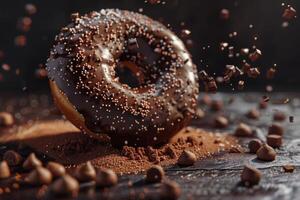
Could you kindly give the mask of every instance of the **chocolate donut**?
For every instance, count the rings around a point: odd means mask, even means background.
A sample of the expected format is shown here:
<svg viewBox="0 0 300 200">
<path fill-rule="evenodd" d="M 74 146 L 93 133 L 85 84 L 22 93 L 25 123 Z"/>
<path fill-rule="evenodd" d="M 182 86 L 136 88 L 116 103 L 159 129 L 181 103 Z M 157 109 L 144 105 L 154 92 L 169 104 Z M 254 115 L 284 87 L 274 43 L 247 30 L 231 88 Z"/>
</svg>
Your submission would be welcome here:
<svg viewBox="0 0 300 200">
<path fill-rule="evenodd" d="M 86 15 L 72 14 L 72 23 L 62 29 L 56 38 L 55 43 L 47 63 L 47 69 L 53 96 L 58 107 L 73 124 L 84 131 L 96 137 L 105 134 L 110 137 L 112 144 L 120 146 L 126 145 L 137 146 L 158 145 L 166 142 L 187 124 L 191 119 L 195 112 L 198 89 L 198 80 L 195 66 L 192 61 L 190 56 L 183 43 L 177 36 L 160 23 L 153 20 L 143 15 L 132 12 L 114 9 L 106 9 L 99 12 L 92 12 Z"/>
</svg>

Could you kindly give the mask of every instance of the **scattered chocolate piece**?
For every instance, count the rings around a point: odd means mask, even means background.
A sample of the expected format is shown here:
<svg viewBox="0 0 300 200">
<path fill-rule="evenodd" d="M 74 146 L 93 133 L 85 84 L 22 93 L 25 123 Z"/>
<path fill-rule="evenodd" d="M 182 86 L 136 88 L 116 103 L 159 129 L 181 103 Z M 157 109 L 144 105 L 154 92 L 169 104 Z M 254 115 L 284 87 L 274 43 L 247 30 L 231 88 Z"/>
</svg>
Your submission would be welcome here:
<svg viewBox="0 0 300 200">
<path fill-rule="evenodd" d="M 281 125 L 277 123 L 273 123 L 269 128 L 268 130 L 268 134 L 271 135 L 281 135 L 281 137 L 284 133 L 284 130 L 282 126 L 283 125 Z"/>
<path fill-rule="evenodd" d="M 0 179 L 2 179 L 9 178 L 10 176 L 10 169 L 7 162 L 5 161 L 1 161 L 0 164 Z"/>
<path fill-rule="evenodd" d="M 211 103 L 211 110 L 215 111 L 219 111 L 223 109 L 224 105 L 223 107 L 223 101 L 219 100 L 213 100 Z"/>
<path fill-rule="evenodd" d="M 260 72 L 258 68 L 250 68 L 247 73 L 248 77 L 253 78 L 257 78 L 260 74 Z"/>
<path fill-rule="evenodd" d="M 248 165 L 246 165 L 243 170 L 241 176 L 241 182 L 246 186 L 251 186 L 259 184 L 261 177 L 262 176 L 260 171 L 256 168 L 252 166 Z"/>
<path fill-rule="evenodd" d="M 98 171 L 96 177 L 96 183 L 97 187 L 103 188 L 104 187 L 111 187 L 117 184 L 118 182 L 118 178 L 115 172 L 109 169 L 102 169 Z"/>
<path fill-rule="evenodd" d="M 273 116 L 273 120 L 276 121 L 285 121 L 286 120 L 286 116 L 285 113 L 278 111 L 276 111 Z"/>
<path fill-rule="evenodd" d="M 70 196 L 75 197 L 78 195 L 79 189 L 79 185 L 78 181 L 69 175 L 65 175 L 55 181 L 52 185 L 51 187 L 51 191 L 57 196 Z"/>
<path fill-rule="evenodd" d="M 164 177 L 165 174 L 163 169 L 162 167 L 158 165 L 155 165 L 153 166 L 147 170 L 146 175 L 146 182 L 151 183 L 157 183 L 161 182 Z"/>
<path fill-rule="evenodd" d="M 213 77 L 209 77 L 207 81 L 204 82 L 205 87 L 205 91 L 208 92 L 215 93 L 217 90 L 218 89 L 217 84 Z"/>
<path fill-rule="evenodd" d="M 256 154 L 256 153 L 258 150 L 262 145 L 263 144 L 261 140 L 257 139 L 255 139 L 251 140 L 248 144 L 249 152 L 252 153 Z"/>
<path fill-rule="evenodd" d="M 228 119 L 222 116 L 218 116 L 217 118 L 216 116 L 214 123 L 215 123 L 215 127 L 218 128 L 225 128 L 227 127 L 229 123 Z"/>
<path fill-rule="evenodd" d="M 266 78 L 269 79 L 273 79 L 276 73 L 276 69 L 272 67 L 267 71 Z"/>
<path fill-rule="evenodd" d="M 228 20 L 230 17 L 230 11 L 227 9 L 222 9 L 220 12 L 220 19 L 224 20 Z"/>
<path fill-rule="evenodd" d="M 180 166 L 184 166 L 182 167 L 190 166 L 194 165 L 194 164 L 196 161 L 196 155 L 193 153 L 187 150 L 184 150 L 179 157 L 177 163 Z"/>
<path fill-rule="evenodd" d="M 253 119 L 258 119 L 260 116 L 260 112 L 256 109 L 252 109 L 249 111 L 248 112 L 246 115 L 248 118 Z"/>
<path fill-rule="evenodd" d="M 14 124 L 14 119 L 12 115 L 10 113 L 6 112 L 0 112 L 0 126 L 1 126 L 5 127 L 10 126 Z"/>
<path fill-rule="evenodd" d="M 262 55 L 261 51 L 259 49 L 255 49 L 255 51 L 249 55 L 249 59 L 253 62 L 257 61 Z"/>
<path fill-rule="evenodd" d="M 37 11 L 37 9 L 35 5 L 33 4 L 26 4 L 25 6 L 25 10 L 28 15 L 34 15 Z"/>
<path fill-rule="evenodd" d="M 16 46 L 20 47 L 24 47 L 26 45 L 27 41 L 27 40 L 26 36 L 22 35 L 18 35 L 20 36 L 16 36 L 14 42 Z"/>
<path fill-rule="evenodd" d="M 221 42 L 220 45 L 220 50 L 223 51 L 229 46 L 229 44 L 225 42 Z"/>
<path fill-rule="evenodd" d="M 183 29 L 182 31 L 181 29 L 181 37 L 183 38 L 187 38 L 191 35 L 191 31 L 187 29 Z"/>
<path fill-rule="evenodd" d="M 289 173 L 293 173 L 295 169 L 295 166 L 293 165 L 284 165 L 283 168 L 285 172 Z"/>
<path fill-rule="evenodd" d="M 257 154 L 257 158 L 260 160 L 265 161 L 272 161 L 276 159 L 276 153 L 274 149 L 270 146 L 267 144 L 263 144 L 258 150 L 256 153 Z"/>
<path fill-rule="evenodd" d="M 47 167 L 48 170 L 50 171 L 54 178 L 57 178 L 62 176 L 65 175 L 66 171 L 65 167 L 62 165 L 58 163 L 54 162 L 48 162 Z"/>
<path fill-rule="evenodd" d="M 268 106 L 268 102 L 267 102 L 263 100 L 262 99 L 259 103 L 259 109 L 266 109 Z"/>
<path fill-rule="evenodd" d="M 161 199 L 171 200 L 175 200 L 179 198 L 181 193 L 181 191 L 180 187 L 176 182 L 172 181 L 166 181 L 161 185 L 160 192 L 161 196 L 160 194 Z"/>
<path fill-rule="evenodd" d="M 267 144 L 272 147 L 274 148 L 278 148 L 282 146 L 282 136 L 280 135 L 268 135 L 267 138 Z"/>
<path fill-rule="evenodd" d="M 244 88 L 245 82 L 242 80 L 241 79 L 238 83 L 238 88 L 239 90 L 243 90 Z"/>
<path fill-rule="evenodd" d="M 240 51 L 241 55 L 246 56 L 249 54 L 249 48 L 242 48 Z"/>
<path fill-rule="evenodd" d="M 10 150 L 6 151 L 3 155 L 3 160 L 5 160 L 8 164 L 10 166 L 17 166 L 21 164 L 23 160 L 22 156 L 18 153 L 12 150 Z"/>
<path fill-rule="evenodd" d="M 95 180 L 96 176 L 96 171 L 94 167 L 92 165 L 90 161 L 88 161 L 88 162 L 84 164 L 84 165 L 77 169 L 76 176 L 77 179 L 81 182 L 87 182 Z"/>
<path fill-rule="evenodd" d="M 36 169 L 34 168 L 38 167 L 42 166 L 42 162 L 38 159 L 34 153 L 31 153 L 24 162 L 23 164 L 23 168 L 26 170 Z"/>
<path fill-rule="evenodd" d="M 50 184 L 52 181 L 52 176 L 51 172 L 47 169 L 43 167 L 40 166 L 36 168 L 31 172 L 28 175 L 25 179 L 25 182 L 31 185 L 37 186 L 46 185 Z"/>
<path fill-rule="evenodd" d="M 253 136 L 252 128 L 246 124 L 242 123 L 240 123 L 236 129 L 234 135 L 240 137 L 249 137 Z"/>
<path fill-rule="evenodd" d="M 297 12 L 293 7 L 289 6 L 284 10 L 284 11 L 282 15 L 282 17 L 286 20 L 291 20 L 295 18 L 296 18 Z"/>
</svg>

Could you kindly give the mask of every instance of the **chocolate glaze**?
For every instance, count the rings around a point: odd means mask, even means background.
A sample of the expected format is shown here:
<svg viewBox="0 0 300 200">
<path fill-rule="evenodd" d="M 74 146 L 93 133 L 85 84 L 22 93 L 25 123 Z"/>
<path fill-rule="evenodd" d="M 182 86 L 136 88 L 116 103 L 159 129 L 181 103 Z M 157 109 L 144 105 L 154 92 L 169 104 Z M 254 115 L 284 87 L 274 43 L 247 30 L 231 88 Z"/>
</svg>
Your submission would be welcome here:
<svg viewBox="0 0 300 200">
<path fill-rule="evenodd" d="M 198 86 L 196 68 L 191 59 L 190 55 L 181 40 L 163 25 L 143 15 L 131 12 L 114 9 L 106 9 L 99 12 L 93 12 L 83 16 L 72 14 L 72 23 L 62 29 L 60 34 L 56 38 L 55 43 L 47 63 L 48 76 L 66 96 L 80 114 L 84 117 L 87 128 L 94 133 L 105 133 L 111 137 L 113 143 L 117 145 L 128 145 L 139 146 L 154 145 L 165 143 L 189 122 L 195 111 Z M 139 70 L 135 75 L 140 76 L 138 86 L 133 87 L 120 82 L 115 71 L 116 67 L 125 62 L 133 63 Z"/>
</svg>

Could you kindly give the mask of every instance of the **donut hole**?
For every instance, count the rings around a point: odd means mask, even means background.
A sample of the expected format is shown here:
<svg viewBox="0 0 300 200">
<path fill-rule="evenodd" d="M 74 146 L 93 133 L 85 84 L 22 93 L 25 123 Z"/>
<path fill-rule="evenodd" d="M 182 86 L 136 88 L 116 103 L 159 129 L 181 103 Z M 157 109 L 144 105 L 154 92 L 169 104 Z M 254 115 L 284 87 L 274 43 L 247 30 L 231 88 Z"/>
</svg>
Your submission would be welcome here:
<svg viewBox="0 0 300 200">
<path fill-rule="evenodd" d="M 116 75 L 119 79 L 119 82 L 123 84 L 125 84 L 131 87 L 132 88 L 137 88 L 144 84 L 144 75 L 140 68 L 134 63 L 130 61 L 120 61 L 115 69 Z"/>
</svg>

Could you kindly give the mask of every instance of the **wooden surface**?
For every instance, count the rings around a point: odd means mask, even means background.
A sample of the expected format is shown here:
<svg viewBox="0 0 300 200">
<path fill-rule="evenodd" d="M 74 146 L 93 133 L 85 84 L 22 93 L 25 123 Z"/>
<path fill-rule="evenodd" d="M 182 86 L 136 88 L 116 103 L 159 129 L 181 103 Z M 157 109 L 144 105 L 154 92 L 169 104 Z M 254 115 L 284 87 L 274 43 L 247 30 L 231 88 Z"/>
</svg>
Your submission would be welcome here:
<svg viewBox="0 0 300 200">
<path fill-rule="evenodd" d="M 260 138 L 264 140 L 266 135 L 268 126 L 272 123 L 272 115 L 277 110 L 283 111 L 288 115 L 294 116 L 294 122 L 290 123 L 287 119 L 283 124 L 285 128 L 284 141 L 284 146 L 277 151 L 278 155 L 276 160 L 272 162 L 266 162 L 258 161 L 255 155 L 244 153 L 228 153 L 212 157 L 208 159 L 198 161 L 193 167 L 181 168 L 174 166 L 166 168 L 166 173 L 168 178 L 175 181 L 180 184 L 182 191 L 181 199 L 236 199 L 240 200 L 253 199 L 257 199 L 291 200 L 300 198 L 300 98 L 300 94 L 284 93 L 271 95 L 271 102 L 275 103 L 262 112 L 262 117 L 258 120 L 250 120 L 245 117 L 245 114 L 248 110 L 257 106 L 263 94 L 253 93 L 244 93 L 242 94 L 217 94 L 212 98 L 223 99 L 225 103 L 225 110 L 218 113 L 209 111 L 204 119 L 194 121 L 192 125 L 212 130 L 211 124 L 215 115 L 222 114 L 228 116 L 232 125 L 223 131 L 232 132 L 239 121 L 245 122 L 255 127 L 256 137 Z M 130 199 L 138 199 L 139 195 L 147 188 L 152 195 L 145 196 L 149 199 L 160 199 L 160 192 L 157 185 L 145 185 L 142 181 L 144 174 L 138 175 L 127 175 L 120 177 L 120 185 L 108 191 L 102 192 L 90 188 L 88 184 L 81 186 L 85 192 L 81 192 L 78 199 Z M 58 119 L 62 117 L 53 109 L 50 98 L 46 95 L 33 95 L 23 98 L 16 100 L 12 96 L 12 99 L 0 99 L 2 109 L 7 109 L 12 112 L 22 112 L 22 114 L 17 115 L 18 123 L 23 123 L 30 119 Z M 260 169 L 263 174 L 261 182 L 259 185 L 252 188 L 246 188 L 239 185 L 240 175 L 242 168 L 247 163 L 253 165 Z M 32 198 L 37 189 L 28 188 L 0 196 L 0 199 L 23 199 Z M 281 167 L 287 164 L 292 164 L 296 166 L 295 173 L 285 173 Z M 1 152 L 3 152 L 8 148 L 13 148 L 15 144 L 0 146 Z M 291 100 L 288 104 L 281 104 L 287 97 Z M 241 139 L 241 144 L 246 144 L 249 139 Z M 27 107 L 33 105 L 33 109 L 21 110 Z M 134 186 L 128 187 L 128 181 L 132 182 Z M 46 195 L 46 199 L 52 199 L 51 195 Z M 209 108 L 202 107 L 205 110 Z"/>
</svg>

